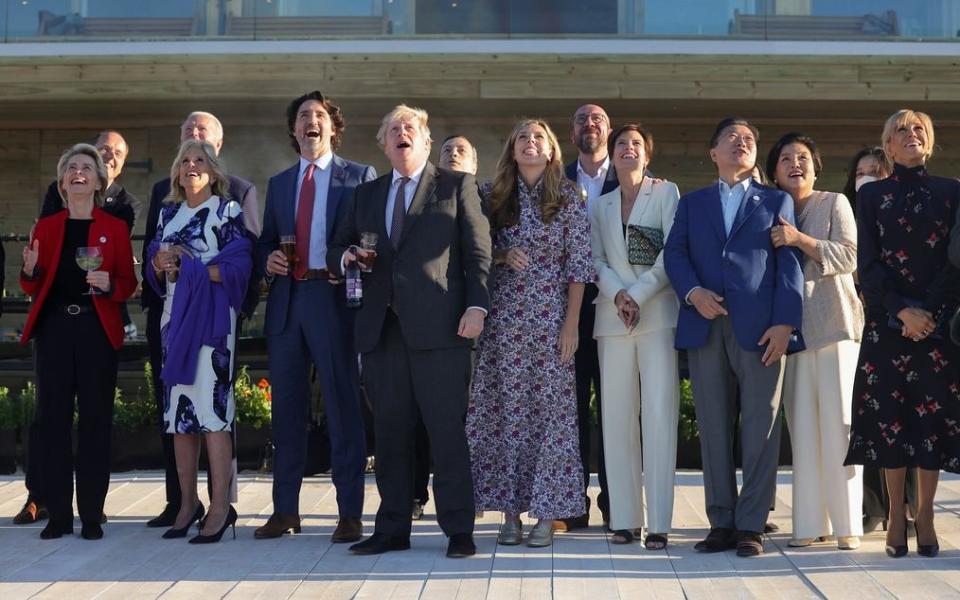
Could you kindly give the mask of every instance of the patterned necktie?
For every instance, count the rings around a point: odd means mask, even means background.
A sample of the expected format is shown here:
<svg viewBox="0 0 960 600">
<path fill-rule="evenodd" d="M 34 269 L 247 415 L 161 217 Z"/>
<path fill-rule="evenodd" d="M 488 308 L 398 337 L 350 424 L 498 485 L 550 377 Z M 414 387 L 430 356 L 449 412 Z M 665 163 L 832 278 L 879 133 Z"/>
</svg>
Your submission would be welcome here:
<svg viewBox="0 0 960 600">
<path fill-rule="evenodd" d="M 307 167 L 300 191 L 295 227 L 297 263 L 295 267 L 294 274 L 296 279 L 303 279 L 309 267 L 309 259 L 310 237 L 315 197 L 314 164 L 310 163 Z"/>
<path fill-rule="evenodd" d="M 402 177 L 398 179 L 398 188 L 396 193 L 391 222 L 391 228 L 390 239 L 395 250 L 398 246 L 401 235 L 406 211 L 405 190 L 405 186 L 410 179 L 407 177 Z"/>
</svg>

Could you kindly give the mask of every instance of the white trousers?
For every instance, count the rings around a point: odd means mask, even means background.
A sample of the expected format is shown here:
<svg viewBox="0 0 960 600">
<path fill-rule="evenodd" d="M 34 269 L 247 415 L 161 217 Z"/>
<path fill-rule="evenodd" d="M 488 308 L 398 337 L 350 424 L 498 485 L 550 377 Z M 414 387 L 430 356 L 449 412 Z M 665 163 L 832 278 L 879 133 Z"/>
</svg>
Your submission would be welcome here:
<svg viewBox="0 0 960 600">
<path fill-rule="evenodd" d="M 652 533 L 669 533 L 671 528 L 674 494 L 679 402 L 677 354 L 673 347 L 674 330 L 670 328 L 632 336 L 598 338 L 598 354 L 601 372 L 603 437 L 610 506 L 610 529 L 633 529 L 646 526 Z M 646 499 L 647 520 L 644 519 L 644 495 Z M 640 420 L 642 415 L 642 450 Z"/>
<path fill-rule="evenodd" d="M 843 466 L 848 447 L 851 424 L 852 390 L 857 367 L 859 342 L 845 340 L 814 351 L 805 351 L 787 357 L 786 364 L 783 401 L 791 437 L 793 460 L 793 534 L 795 538 L 814 538 L 822 536 L 862 536 L 862 466 Z"/>
</svg>

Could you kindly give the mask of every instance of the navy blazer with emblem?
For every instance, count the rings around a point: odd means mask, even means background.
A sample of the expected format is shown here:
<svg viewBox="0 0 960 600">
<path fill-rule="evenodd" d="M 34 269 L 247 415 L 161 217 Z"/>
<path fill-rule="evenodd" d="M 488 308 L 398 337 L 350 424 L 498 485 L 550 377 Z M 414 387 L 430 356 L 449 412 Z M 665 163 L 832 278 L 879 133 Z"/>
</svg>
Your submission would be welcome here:
<svg viewBox="0 0 960 600">
<path fill-rule="evenodd" d="M 795 223 L 793 200 L 787 193 L 752 182 L 744 195 L 729 235 L 725 231 L 718 183 L 687 194 L 680 198 L 674 222 L 664 249 L 664 262 L 667 274 L 680 302 L 676 339 L 676 349 L 698 348 L 706 343 L 712 323 L 685 301 L 692 288 L 699 286 L 722 295 L 738 341 L 744 350 L 759 352 L 765 349 L 757 344 L 766 329 L 774 325 L 790 325 L 796 332 L 800 332 L 802 315 L 803 275 L 797 249 L 785 246 L 773 248 L 770 232 L 780 216 L 790 223 Z M 803 350 L 802 339 L 791 340 L 790 351 Z"/>
</svg>

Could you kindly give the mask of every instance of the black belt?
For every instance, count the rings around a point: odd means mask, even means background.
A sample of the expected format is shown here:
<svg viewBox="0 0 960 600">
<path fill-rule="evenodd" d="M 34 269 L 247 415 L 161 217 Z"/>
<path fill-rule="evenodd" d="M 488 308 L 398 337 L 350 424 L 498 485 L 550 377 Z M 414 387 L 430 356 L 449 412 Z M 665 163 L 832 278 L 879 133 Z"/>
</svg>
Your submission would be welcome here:
<svg viewBox="0 0 960 600">
<path fill-rule="evenodd" d="M 308 269 L 301 278 L 299 278 L 300 281 L 309 280 L 327 280 L 331 279 L 329 271 L 326 269 Z"/>
<path fill-rule="evenodd" d="M 93 313 L 95 309 L 93 305 L 85 304 L 62 304 L 52 307 L 56 312 L 66 314 L 72 316 L 77 316 L 83 314 Z"/>
</svg>

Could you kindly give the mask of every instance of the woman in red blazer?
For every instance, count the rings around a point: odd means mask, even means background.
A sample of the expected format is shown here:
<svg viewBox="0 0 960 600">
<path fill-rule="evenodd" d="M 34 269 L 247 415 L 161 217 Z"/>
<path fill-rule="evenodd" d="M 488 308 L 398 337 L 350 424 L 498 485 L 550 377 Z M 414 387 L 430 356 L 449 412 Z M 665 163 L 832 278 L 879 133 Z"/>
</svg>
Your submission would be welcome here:
<svg viewBox="0 0 960 600">
<path fill-rule="evenodd" d="M 62 154 L 57 167 L 59 189 L 67 209 L 38 221 L 30 245 L 24 248 L 20 284 L 24 292 L 34 297 L 20 343 L 34 339 L 37 398 L 36 424 L 46 444 L 32 452 L 32 458 L 40 462 L 44 475 L 44 495 L 51 520 L 41 533 L 43 540 L 73 533 L 73 461 L 71 436 L 75 397 L 79 414 L 76 466 L 77 500 L 84 539 L 100 539 L 103 535 L 100 522 L 109 482 L 110 446 L 114 392 L 117 376 L 118 350 L 124 340 L 119 308 L 132 293 L 137 285 L 127 224 L 101 210 L 101 194 L 108 176 L 98 151 L 88 144 L 77 144 Z M 80 264 L 81 253 L 89 254 L 92 247 L 98 249 L 103 262 L 84 265 L 91 270 L 85 273 Z"/>
</svg>

